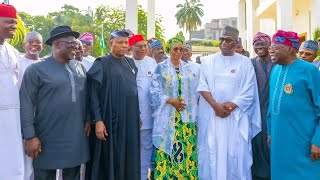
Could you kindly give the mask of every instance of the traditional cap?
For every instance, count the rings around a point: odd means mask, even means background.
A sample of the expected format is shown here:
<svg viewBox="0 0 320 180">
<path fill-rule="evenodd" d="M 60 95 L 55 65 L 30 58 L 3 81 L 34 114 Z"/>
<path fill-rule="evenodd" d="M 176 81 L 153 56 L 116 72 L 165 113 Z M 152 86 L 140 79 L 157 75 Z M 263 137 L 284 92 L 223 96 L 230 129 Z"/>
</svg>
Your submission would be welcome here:
<svg viewBox="0 0 320 180">
<path fill-rule="evenodd" d="M 185 49 L 187 49 L 191 50 L 192 48 L 193 47 L 189 44 L 187 42 L 184 46 Z"/>
<path fill-rule="evenodd" d="M 180 43 L 184 44 L 185 42 L 184 43 L 184 38 L 179 36 L 175 36 L 177 37 L 174 37 L 170 39 L 167 41 L 165 49 L 168 54 L 170 50 L 175 44 Z"/>
<path fill-rule="evenodd" d="M 299 41 L 300 40 L 297 33 L 296 32 L 292 32 L 288 31 L 278 30 L 277 33 L 274 34 L 272 38 L 272 42 L 275 43 L 279 43 L 288 46 L 292 47 L 298 51 Z"/>
<path fill-rule="evenodd" d="M 230 26 L 226 26 L 225 29 L 224 27 L 221 33 L 221 36 L 228 36 L 232 37 L 237 40 L 239 35 L 239 31 L 236 29 Z"/>
<path fill-rule="evenodd" d="M 130 47 L 137 43 L 137 42 L 141 41 L 145 41 L 144 37 L 142 35 L 138 34 L 137 35 L 133 35 L 133 36 L 129 38 L 129 45 Z"/>
<path fill-rule="evenodd" d="M 4 3 L 0 4 L 0 17 L 4 17 L 17 19 L 17 12 L 14 6 L 7 4 Z"/>
<path fill-rule="evenodd" d="M 93 41 L 94 39 L 92 35 L 87 32 L 86 32 L 80 36 L 79 39 L 82 43 L 87 45 L 92 46 L 93 45 Z"/>
<path fill-rule="evenodd" d="M 264 33 L 259 32 L 254 36 L 253 40 L 253 44 L 258 41 L 261 41 L 271 43 L 271 37 L 268 35 Z"/>
<path fill-rule="evenodd" d="M 239 45 L 242 45 L 242 38 L 239 37 L 237 42 L 238 42 Z"/>
<path fill-rule="evenodd" d="M 153 50 L 159 47 L 163 46 L 160 40 L 157 40 L 153 41 L 150 45 L 151 50 Z"/>
<path fill-rule="evenodd" d="M 109 40 L 114 39 L 112 38 L 123 37 L 128 37 L 130 36 L 130 32 L 132 32 L 125 29 L 120 29 L 120 30 L 118 29 L 116 30 L 114 30 L 110 35 Z"/>
<path fill-rule="evenodd" d="M 53 41 L 59 38 L 67 36 L 75 36 L 73 37 L 78 38 L 80 34 L 78 32 L 74 31 L 72 31 L 72 29 L 68 26 L 59 26 L 51 30 L 50 34 L 50 38 L 45 42 L 46 45 L 50 45 L 51 46 Z"/>
<path fill-rule="evenodd" d="M 316 54 L 318 50 L 318 44 L 317 42 L 312 40 L 308 40 L 308 41 L 303 42 L 300 47 L 300 49 L 307 49 L 312 51 Z"/>
</svg>

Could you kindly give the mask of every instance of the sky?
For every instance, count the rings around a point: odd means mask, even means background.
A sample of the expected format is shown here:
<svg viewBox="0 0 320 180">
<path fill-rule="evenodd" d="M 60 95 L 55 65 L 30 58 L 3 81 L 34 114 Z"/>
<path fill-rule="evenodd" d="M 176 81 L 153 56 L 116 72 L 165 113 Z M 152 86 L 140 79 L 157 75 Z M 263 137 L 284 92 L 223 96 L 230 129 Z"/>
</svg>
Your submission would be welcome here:
<svg viewBox="0 0 320 180">
<path fill-rule="evenodd" d="M 23 11 L 28 13 L 32 15 L 45 15 L 51 12 L 55 11 L 60 10 L 63 5 L 66 4 L 72 5 L 82 10 L 88 9 L 88 7 L 94 8 L 101 4 L 108 6 L 115 7 L 123 6 L 124 8 L 127 0 L 10 0 L 10 4 L 14 5 L 18 11 Z M 198 29 L 203 28 L 204 24 L 210 22 L 212 19 L 228 17 L 237 17 L 238 11 L 237 4 L 238 0 L 201 0 L 201 2 L 204 6 L 203 8 L 204 12 L 204 16 L 202 18 L 202 26 Z M 181 30 L 176 24 L 175 14 L 177 10 L 176 5 L 185 1 L 183 0 L 156 0 L 156 14 L 161 15 L 163 18 L 162 24 L 165 29 L 165 37 L 170 38 L 174 36 L 174 35 Z M 138 4 L 143 6 L 145 10 L 147 8 L 147 0 L 138 0 Z"/>
</svg>

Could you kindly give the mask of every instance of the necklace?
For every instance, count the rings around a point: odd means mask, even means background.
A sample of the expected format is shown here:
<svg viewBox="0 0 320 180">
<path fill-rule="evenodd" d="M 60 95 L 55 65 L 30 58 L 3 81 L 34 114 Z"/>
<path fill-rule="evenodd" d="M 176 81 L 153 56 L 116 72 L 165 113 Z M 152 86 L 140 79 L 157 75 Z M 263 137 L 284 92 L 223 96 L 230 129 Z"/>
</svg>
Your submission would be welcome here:
<svg viewBox="0 0 320 180">
<path fill-rule="evenodd" d="M 134 75 L 135 73 L 134 67 L 133 69 L 132 67 L 128 61 L 126 57 L 125 60 L 131 70 Z"/>
<path fill-rule="evenodd" d="M 279 93 L 278 101 L 276 107 L 275 106 L 275 100 L 278 89 L 280 78 L 282 71 L 282 67 L 280 70 L 277 77 L 276 86 L 273 94 L 272 101 L 272 114 L 277 115 L 280 113 L 280 106 L 282 98 L 283 92 L 284 84 L 286 80 L 287 74 L 289 69 L 288 65 L 285 70 L 284 75 L 281 86 Z M 277 108 L 276 110 L 274 109 Z"/>
</svg>

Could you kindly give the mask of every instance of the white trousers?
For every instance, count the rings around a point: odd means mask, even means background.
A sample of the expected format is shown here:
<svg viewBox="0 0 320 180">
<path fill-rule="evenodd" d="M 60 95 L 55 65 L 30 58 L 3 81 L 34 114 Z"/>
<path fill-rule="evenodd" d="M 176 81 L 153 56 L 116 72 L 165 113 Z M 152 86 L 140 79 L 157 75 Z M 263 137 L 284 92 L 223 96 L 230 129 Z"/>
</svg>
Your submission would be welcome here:
<svg viewBox="0 0 320 180">
<path fill-rule="evenodd" d="M 152 152 L 153 151 L 152 134 L 152 129 L 144 129 L 140 131 L 140 138 L 141 136 L 140 143 L 141 161 L 141 180 L 147 180 L 148 168 L 150 168 Z"/>
<path fill-rule="evenodd" d="M 5 110 L 0 110 L 0 180 L 24 180 L 24 156 L 22 138 L 21 134 L 20 115 L 20 109 L 7 109 Z"/>
</svg>

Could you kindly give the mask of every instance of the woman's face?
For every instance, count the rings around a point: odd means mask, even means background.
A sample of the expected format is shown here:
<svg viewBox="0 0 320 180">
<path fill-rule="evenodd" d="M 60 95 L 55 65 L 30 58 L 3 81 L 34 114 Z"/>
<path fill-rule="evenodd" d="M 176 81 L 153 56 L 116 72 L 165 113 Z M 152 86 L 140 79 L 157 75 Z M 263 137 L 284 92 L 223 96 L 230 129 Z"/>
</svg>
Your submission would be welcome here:
<svg viewBox="0 0 320 180">
<path fill-rule="evenodd" d="M 180 60 L 182 56 L 183 52 L 183 47 L 182 43 L 178 43 L 174 44 L 170 50 L 170 56 L 172 60 Z"/>
</svg>

